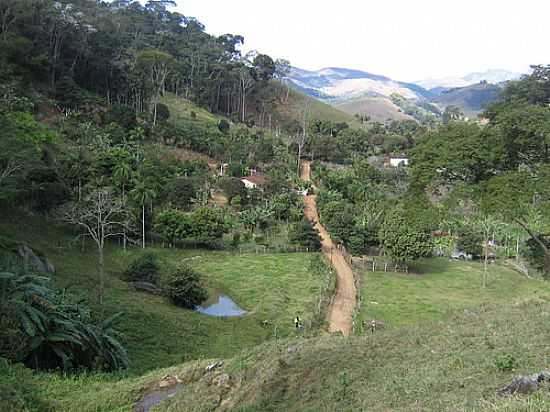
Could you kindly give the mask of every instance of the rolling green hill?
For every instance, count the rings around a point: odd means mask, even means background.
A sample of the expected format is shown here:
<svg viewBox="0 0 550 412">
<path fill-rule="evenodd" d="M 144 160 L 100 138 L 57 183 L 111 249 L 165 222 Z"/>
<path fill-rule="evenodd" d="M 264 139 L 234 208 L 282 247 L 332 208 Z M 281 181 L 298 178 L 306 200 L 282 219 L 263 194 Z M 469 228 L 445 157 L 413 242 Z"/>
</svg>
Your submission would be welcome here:
<svg viewBox="0 0 550 412">
<path fill-rule="evenodd" d="M 387 98 L 383 97 L 366 97 L 362 99 L 352 100 L 336 105 L 336 108 L 340 110 L 353 115 L 356 114 L 365 114 L 371 117 L 373 121 L 383 122 L 388 119 L 393 120 L 411 120 L 412 117 L 402 112 L 402 110 Z"/>
<path fill-rule="evenodd" d="M 460 108 L 467 117 L 476 117 L 489 104 L 497 100 L 500 95 L 502 89 L 501 85 L 490 84 L 482 82 L 474 85 L 465 87 L 452 89 L 443 93 L 431 101 L 443 110 L 449 106 L 456 106 Z"/>
<path fill-rule="evenodd" d="M 280 97 L 275 105 L 273 116 L 282 126 L 287 125 L 293 122 L 301 122 L 304 108 L 307 104 L 309 108 L 309 117 L 312 119 L 320 119 L 335 122 L 344 122 L 356 127 L 360 127 L 359 121 L 350 113 L 339 109 L 293 89 L 291 87 L 288 91 L 282 84 L 275 85 L 280 91 L 276 94 Z"/>
</svg>

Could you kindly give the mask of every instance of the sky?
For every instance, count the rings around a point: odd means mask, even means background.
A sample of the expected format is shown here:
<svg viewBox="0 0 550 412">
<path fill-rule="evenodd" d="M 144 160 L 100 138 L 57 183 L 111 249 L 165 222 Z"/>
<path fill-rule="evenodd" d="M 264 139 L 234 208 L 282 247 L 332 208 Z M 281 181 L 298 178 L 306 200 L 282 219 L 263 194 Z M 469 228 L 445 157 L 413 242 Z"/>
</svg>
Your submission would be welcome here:
<svg viewBox="0 0 550 412">
<path fill-rule="evenodd" d="M 287 58 L 293 66 L 313 71 L 326 67 L 341 67 L 368 71 L 372 73 L 385 75 L 397 80 L 410 81 L 461 75 L 489 69 L 503 69 L 525 73 L 531 64 L 549 63 L 550 26 L 547 22 L 550 11 L 550 2 L 546 0 L 388 0 L 278 0 L 274 1 L 256 0 L 178 0 L 177 11 L 187 16 L 193 16 L 206 25 L 206 32 L 217 35 L 228 33 L 244 35 L 245 39 L 245 50 L 257 50 L 276 58 Z"/>
</svg>

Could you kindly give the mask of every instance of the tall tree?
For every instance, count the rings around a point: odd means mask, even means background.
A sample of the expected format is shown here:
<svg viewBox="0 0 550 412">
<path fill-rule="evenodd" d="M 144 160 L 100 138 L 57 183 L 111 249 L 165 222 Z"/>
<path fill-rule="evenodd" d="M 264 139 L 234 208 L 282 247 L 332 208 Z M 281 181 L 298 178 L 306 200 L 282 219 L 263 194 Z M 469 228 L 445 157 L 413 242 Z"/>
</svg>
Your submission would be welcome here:
<svg viewBox="0 0 550 412">
<path fill-rule="evenodd" d="M 145 249 L 146 245 L 146 215 L 145 210 L 147 202 L 152 202 L 155 197 L 156 199 L 157 193 L 152 182 L 148 179 L 142 176 L 138 175 L 134 181 L 134 188 L 131 190 L 130 194 L 135 201 L 139 203 L 141 207 L 142 227 L 142 248 Z"/>
<path fill-rule="evenodd" d="M 117 197 L 111 189 L 106 187 L 100 187 L 87 193 L 81 201 L 68 203 L 61 208 L 59 212 L 59 218 L 63 221 L 83 228 L 85 231 L 84 235 L 91 237 L 96 245 L 98 253 L 99 289 L 99 303 L 103 304 L 105 286 L 104 265 L 104 250 L 107 238 L 123 235 L 123 230 L 129 229 L 130 223 L 130 215 L 126 209 L 121 199 Z"/>
</svg>

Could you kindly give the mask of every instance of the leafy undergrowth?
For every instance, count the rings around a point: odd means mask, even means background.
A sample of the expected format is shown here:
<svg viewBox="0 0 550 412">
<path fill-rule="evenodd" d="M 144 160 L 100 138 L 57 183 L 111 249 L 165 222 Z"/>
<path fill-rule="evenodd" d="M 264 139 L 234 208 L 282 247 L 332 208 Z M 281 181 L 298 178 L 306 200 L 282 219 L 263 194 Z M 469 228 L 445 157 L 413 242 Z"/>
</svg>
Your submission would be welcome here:
<svg viewBox="0 0 550 412">
<path fill-rule="evenodd" d="M 205 366 L 213 361 L 197 361 L 153 372 L 138 378 L 118 380 L 97 375 L 68 378 L 35 375 L 33 384 L 40 386 L 40 395 L 54 404 L 58 411 L 130 411 L 135 402 L 150 388 L 167 376 L 176 376 L 183 381 L 183 389 L 174 397 L 158 405 L 154 411 L 256 411 L 541 411 L 550 409 L 550 392 L 542 390 L 530 396 L 516 397 L 501 397 L 496 395 L 497 390 L 511 381 L 516 374 L 537 372 L 548 367 L 550 359 L 550 301 L 537 298 L 513 302 L 506 305 L 486 305 L 474 311 L 458 312 L 442 321 L 398 328 L 360 337 L 325 336 L 308 339 L 270 341 L 225 362 L 221 368 L 206 373 Z"/>
<path fill-rule="evenodd" d="M 550 300 L 550 284 L 539 280 L 530 279 L 502 265 L 489 265 L 487 288 L 482 288 L 483 265 L 478 262 L 457 262 L 442 258 L 426 259 L 415 264 L 414 270 L 417 274 L 373 272 L 362 271 L 362 294 L 363 300 L 358 325 L 360 330 L 363 320 L 368 323 L 372 319 L 383 321 L 387 327 L 413 324 L 422 321 L 438 320 L 444 318 L 447 313 L 451 311 L 476 307 L 483 304 L 492 303 L 496 304 L 509 302 L 516 298 L 543 297 Z"/>
</svg>

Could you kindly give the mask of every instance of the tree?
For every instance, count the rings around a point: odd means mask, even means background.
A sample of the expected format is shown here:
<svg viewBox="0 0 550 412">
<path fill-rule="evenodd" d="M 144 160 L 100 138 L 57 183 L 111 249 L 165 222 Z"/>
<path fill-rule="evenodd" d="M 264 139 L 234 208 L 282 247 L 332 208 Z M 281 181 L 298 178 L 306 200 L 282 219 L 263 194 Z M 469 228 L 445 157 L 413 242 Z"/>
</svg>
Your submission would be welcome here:
<svg viewBox="0 0 550 412">
<path fill-rule="evenodd" d="M 475 184 L 490 178 L 503 169 L 504 151 L 500 135 L 496 129 L 482 128 L 474 124 L 455 122 L 427 134 L 410 152 L 413 184 L 423 188 L 432 183 L 454 184 L 460 182 Z"/>
<path fill-rule="evenodd" d="M 116 183 L 120 185 L 121 189 L 123 206 L 126 207 L 127 202 L 126 195 L 126 188 L 131 179 L 132 171 L 131 165 L 124 159 L 119 159 L 115 166 L 113 170 L 113 179 Z M 124 227 L 123 242 L 123 249 L 126 250 L 127 240 L 127 235 Z"/>
<path fill-rule="evenodd" d="M 311 102 L 308 100 L 306 100 L 302 109 L 302 115 L 301 130 L 296 132 L 295 138 L 295 142 L 297 146 L 298 150 L 297 159 L 297 176 L 300 177 L 301 171 L 301 162 L 302 152 L 308 141 L 308 128 L 309 122 L 310 108 Z"/>
<path fill-rule="evenodd" d="M 92 190 L 78 202 L 72 202 L 65 205 L 61 208 L 58 215 L 61 220 L 80 227 L 85 230 L 84 235 L 92 238 L 96 245 L 98 252 L 99 292 L 99 303 L 103 304 L 105 282 L 104 275 L 104 250 L 107 239 L 111 237 L 123 235 L 124 231 L 130 229 L 130 215 L 126 209 L 121 199 L 115 196 L 111 188 L 101 187 Z"/>
<path fill-rule="evenodd" d="M 146 229 L 145 231 L 146 221 L 145 206 L 147 202 L 152 202 L 152 200 L 156 198 L 157 194 L 151 181 L 138 175 L 134 182 L 134 187 L 130 193 L 133 199 L 140 204 L 141 208 L 142 222 L 142 248 L 145 249 L 146 245 Z"/>
<path fill-rule="evenodd" d="M 380 236 L 385 252 L 397 261 L 407 265 L 411 262 L 422 257 L 427 257 L 432 254 L 433 244 L 430 233 L 423 232 L 409 225 L 404 216 L 403 212 L 400 208 L 396 208 L 387 215 L 380 231 Z"/>
<path fill-rule="evenodd" d="M 137 67 L 142 72 L 145 77 L 145 80 L 148 84 L 152 94 L 153 126 L 155 126 L 157 121 L 159 102 L 160 97 L 164 90 L 166 81 L 175 64 L 174 58 L 169 54 L 160 50 L 151 49 L 140 52 L 137 57 Z"/>
<path fill-rule="evenodd" d="M 499 214 L 507 221 L 517 225 L 525 231 L 533 241 L 537 243 L 544 253 L 544 260 L 543 271 L 547 278 L 550 274 L 550 249 L 544 239 L 545 234 L 550 230 L 550 168 L 547 164 L 530 170 L 510 171 L 495 177 L 487 182 L 482 204 L 484 209 L 492 213 Z"/>
<path fill-rule="evenodd" d="M 482 238 L 483 245 L 484 265 L 483 277 L 482 286 L 485 288 L 487 285 L 487 276 L 489 253 L 489 244 L 491 237 L 495 232 L 500 223 L 491 215 L 489 214 L 478 214 L 470 217 L 470 224 L 474 229 Z"/>
<path fill-rule="evenodd" d="M 257 78 L 261 81 L 265 83 L 272 79 L 276 72 L 277 68 L 276 64 L 270 56 L 263 54 L 258 54 L 253 61 L 254 72 Z"/>
<path fill-rule="evenodd" d="M 457 244 L 457 248 L 462 251 L 475 257 L 481 256 L 483 251 L 482 250 L 483 236 L 474 230 L 468 228 L 460 232 Z"/>
<path fill-rule="evenodd" d="M 199 244 L 211 247 L 216 245 L 221 240 L 223 235 L 229 231 L 230 226 L 226 221 L 222 211 L 217 209 L 206 207 L 200 207 L 191 214 L 190 226 L 190 236 Z"/>
<path fill-rule="evenodd" d="M 240 179 L 236 178 L 224 178 L 220 183 L 220 187 L 224 192 L 228 199 L 229 203 L 231 203 L 232 199 L 237 196 L 240 196 L 241 200 L 246 199 L 246 188 L 244 184 Z"/>
<path fill-rule="evenodd" d="M 175 207 L 184 210 L 189 209 L 197 195 L 200 186 L 197 178 L 189 177 L 178 177 L 170 182 L 165 188 L 166 197 Z"/>
<path fill-rule="evenodd" d="M 295 243 L 307 248 L 312 251 L 316 251 L 320 250 L 321 246 L 321 238 L 318 230 L 314 226 L 314 222 L 311 221 L 304 217 L 301 221 L 295 224 L 292 231 L 290 235 L 290 240 Z"/>
<path fill-rule="evenodd" d="M 240 107 L 241 115 L 241 122 L 245 123 L 246 119 L 246 106 L 248 93 L 250 89 L 254 84 L 254 79 L 251 74 L 249 67 L 243 66 L 239 71 L 239 79 L 240 91 L 241 103 Z"/>
<path fill-rule="evenodd" d="M 442 120 L 444 124 L 447 124 L 453 121 L 457 121 L 465 119 L 464 118 L 464 114 L 459 107 L 455 106 L 447 106 L 442 116 Z"/>
</svg>

